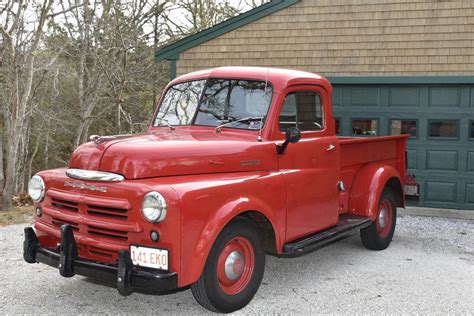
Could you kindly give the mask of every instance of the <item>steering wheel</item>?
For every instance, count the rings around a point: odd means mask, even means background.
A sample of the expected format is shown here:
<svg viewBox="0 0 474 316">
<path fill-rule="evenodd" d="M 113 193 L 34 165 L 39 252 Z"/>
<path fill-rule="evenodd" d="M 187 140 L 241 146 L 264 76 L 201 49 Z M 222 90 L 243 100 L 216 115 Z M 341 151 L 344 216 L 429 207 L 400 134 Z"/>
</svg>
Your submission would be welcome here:
<svg viewBox="0 0 474 316">
<path fill-rule="evenodd" d="M 319 128 L 321 131 L 323 128 L 323 126 L 317 122 L 313 122 L 313 124 Z"/>
</svg>

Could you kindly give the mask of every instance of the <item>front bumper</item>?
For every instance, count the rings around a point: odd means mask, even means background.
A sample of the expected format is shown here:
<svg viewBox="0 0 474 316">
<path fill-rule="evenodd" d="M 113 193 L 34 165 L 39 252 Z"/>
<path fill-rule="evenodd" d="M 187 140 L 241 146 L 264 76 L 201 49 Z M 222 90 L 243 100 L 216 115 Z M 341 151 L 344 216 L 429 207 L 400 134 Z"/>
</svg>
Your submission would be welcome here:
<svg viewBox="0 0 474 316">
<path fill-rule="evenodd" d="M 29 263 L 43 263 L 59 269 L 60 274 L 65 277 L 71 277 L 76 274 L 92 278 L 102 283 L 116 286 L 120 294 L 126 296 L 134 292 L 149 294 L 158 294 L 171 291 L 178 288 L 177 281 L 177 274 L 174 272 L 162 272 L 140 269 L 134 266 L 131 259 L 129 251 L 123 250 L 119 252 L 119 256 L 118 265 L 103 264 L 83 259 L 78 257 L 76 243 L 74 239 L 72 227 L 69 225 L 61 225 L 61 243 L 59 252 L 40 247 L 39 241 L 34 230 L 30 227 L 25 228 L 24 253 L 23 252 L 24 260 Z"/>
</svg>

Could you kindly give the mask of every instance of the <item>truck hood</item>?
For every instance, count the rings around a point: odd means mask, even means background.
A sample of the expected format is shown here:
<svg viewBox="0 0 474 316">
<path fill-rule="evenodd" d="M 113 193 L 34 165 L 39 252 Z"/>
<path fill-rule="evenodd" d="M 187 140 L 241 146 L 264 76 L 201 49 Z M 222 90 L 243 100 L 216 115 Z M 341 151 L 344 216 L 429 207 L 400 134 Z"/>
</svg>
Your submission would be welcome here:
<svg viewBox="0 0 474 316">
<path fill-rule="evenodd" d="M 77 148 L 72 155 L 69 165 L 70 168 L 105 171 L 123 175 L 127 179 L 137 179 L 168 176 L 213 173 L 270 170 L 277 169 L 276 152 L 275 144 L 271 142 L 257 142 L 254 135 L 241 135 L 223 132 L 217 134 L 213 131 L 206 130 L 177 129 L 173 131 L 157 131 L 144 134 L 125 137 L 111 138 L 99 144 L 92 142 L 85 143 Z"/>
</svg>

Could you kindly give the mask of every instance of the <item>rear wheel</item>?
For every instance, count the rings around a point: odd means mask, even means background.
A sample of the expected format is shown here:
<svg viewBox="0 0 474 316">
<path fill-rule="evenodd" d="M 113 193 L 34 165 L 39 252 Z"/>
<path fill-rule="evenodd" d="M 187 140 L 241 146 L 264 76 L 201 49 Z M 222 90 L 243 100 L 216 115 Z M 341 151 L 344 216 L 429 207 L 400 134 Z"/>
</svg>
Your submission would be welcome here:
<svg viewBox="0 0 474 316">
<path fill-rule="evenodd" d="M 385 188 L 381 195 L 379 202 L 376 218 L 374 222 L 369 226 L 360 231 L 363 244 L 366 248 L 374 250 L 382 250 L 387 248 L 390 244 L 395 230 L 397 213 L 396 208 L 396 199 L 392 190 L 388 188 Z"/>
<path fill-rule="evenodd" d="M 215 242 L 209 254 L 203 273 L 198 281 L 191 286 L 192 293 L 199 304 L 212 311 L 217 312 L 229 313 L 240 309 L 247 305 L 256 293 L 260 285 L 264 273 L 265 257 L 265 253 L 256 227 L 251 221 L 243 218 L 238 218 L 225 227 Z"/>
</svg>

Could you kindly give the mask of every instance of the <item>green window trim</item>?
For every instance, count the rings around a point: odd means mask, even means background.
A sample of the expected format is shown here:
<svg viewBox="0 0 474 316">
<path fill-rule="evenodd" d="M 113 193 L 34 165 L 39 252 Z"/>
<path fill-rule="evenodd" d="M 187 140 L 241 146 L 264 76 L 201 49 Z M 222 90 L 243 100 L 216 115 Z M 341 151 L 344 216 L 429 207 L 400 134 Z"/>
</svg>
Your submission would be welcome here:
<svg viewBox="0 0 474 316">
<path fill-rule="evenodd" d="M 474 141 L 474 120 L 469 120 L 468 129 L 468 140 L 470 141 Z"/>
</svg>

